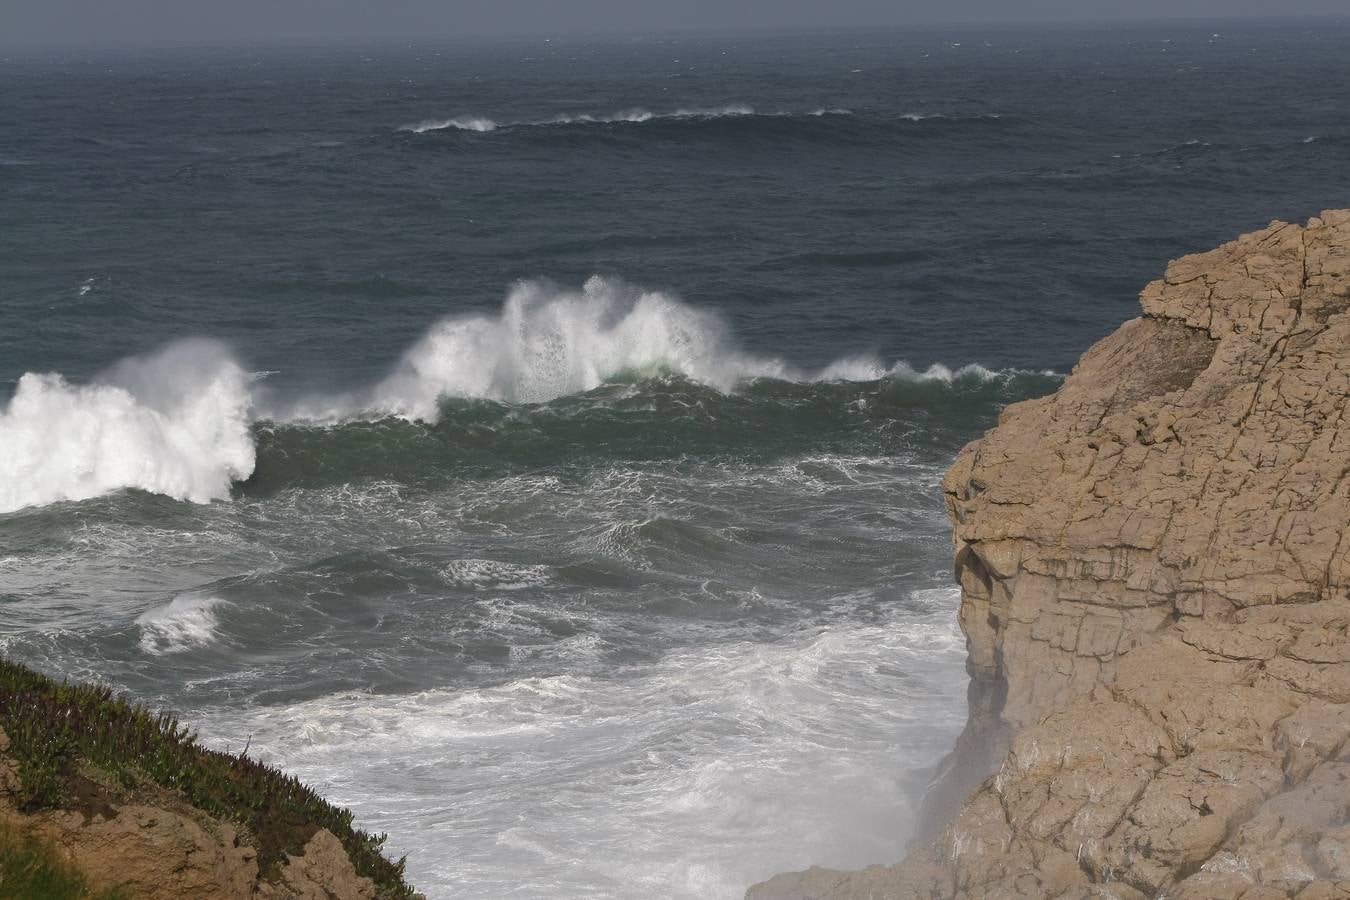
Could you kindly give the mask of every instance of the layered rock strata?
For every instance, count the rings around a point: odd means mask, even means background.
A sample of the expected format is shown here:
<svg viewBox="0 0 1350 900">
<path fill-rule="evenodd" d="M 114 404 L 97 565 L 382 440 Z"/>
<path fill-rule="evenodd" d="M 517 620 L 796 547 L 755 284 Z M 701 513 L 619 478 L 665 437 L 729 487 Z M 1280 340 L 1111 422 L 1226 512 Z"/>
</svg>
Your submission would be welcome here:
<svg viewBox="0 0 1350 900">
<path fill-rule="evenodd" d="M 947 768 L 947 794 L 970 772 L 984 779 L 931 843 L 900 864 L 850 873 L 818 869 L 775 878 L 750 890 L 751 898 L 1086 897 L 1350 899 L 1350 211 L 1330 211 L 1301 226 L 1278 222 L 1207 253 L 1180 258 L 1141 293 L 1143 313 L 1089 350 L 1056 394 L 1008 407 L 996 428 L 964 449 L 945 478 L 972 679 L 971 722 Z"/>
</svg>

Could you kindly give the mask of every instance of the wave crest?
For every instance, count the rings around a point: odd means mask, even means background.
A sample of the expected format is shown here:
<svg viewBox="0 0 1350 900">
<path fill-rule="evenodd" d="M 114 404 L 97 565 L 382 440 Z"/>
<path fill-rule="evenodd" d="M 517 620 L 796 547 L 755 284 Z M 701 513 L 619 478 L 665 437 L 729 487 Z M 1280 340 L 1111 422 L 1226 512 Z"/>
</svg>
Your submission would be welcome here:
<svg viewBox="0 0 1350 900">
<path fill-rule="evenodd" d="M 496 130 L 499 126 L 496 122 L 488 118 L 465 115 L 441 120 L 427 119 L 415 124 L 404 125 L 399 130 L 417 133 L 452 129 L 484 133 Z"/>
<path fill-rule="evenodd" d="M 591 277 L 580 291 L 560 290 L 543 281 L 523 281 L 514 287 L 497 316 L 453 316 L 437 324 L 407 352 L 397 369 L 372 391 L 367 410 L 428 421 L 436 418 L 438 401 L 445 396 L 516 402 L 540 402 L 593 389 L 624 372 L 641 376 L 670 371 L 728 392 L 747 377 L 787 377 L 786 367 L 780 361 L 755 359 L 736 350 L 722 318 L 661 293 L 641 291 L 609 278 Z"/>
<path fill-rule="evenodd" d="M 141 631 L 140 646 L 144 652 L 156 656 L 184 651 L 214 643 L 217 639 L 218 622 L 214 609 L 226 602 L 218 597 L 189 594 L 176 597 L 168 604 L 148 610 L 135 620 Z"/>
<path fill-rule="evenodd" d="M 758 380 L 799 383 L 889 381 L 965 386 L 1005 379 L 1014 373 L 970 365 L 954 370 L 938 364 L 920 372 L 903 361 L 888 365 L 875 356 L 846 356 L 819 370 L 794 366 L 780 358 L 745 351 L 722 316 L 671 296 L 596 275 L 578 289 L 562 289 L 546 281 L 522 281 L 513 287 L 497 314 L 455 314 L 433 325 L 404 355 L 388 376 L 366 389 L 279 402 L 276 390 L 260 391 L 220 343 L 202 340 L 180 342 L 152 355 L 126 360 L 86 385 L 71 384 L 59 374 L 25 374 L 0 419 L 0 514 L 56 502 L 88 499 L 129 487 L 198 503 L 229 497 L 232 483 L 250 478 L 256 466 L 255 419 L 299 426 L 397 418 L 436 423 L 445 399 L 486 400 L 509 404 L 541 403 L 615 384 L 675 375 L 726 394 Z"/>
<path fill-rule="evenodd" d="M 249 477 L 255 466 L 248 378 L 219 343 L 198 340 L 176 343 L 151 356 L 128 359 L 87 385 L 72 385 L 59 374 L 24 374 L 7 408 L 0 415 L 0 512 L 98 496 L 121 488 L 135 488 L 197 502 L 226 498 L 232 481 Z"/>
<path fill-rule="evenodd" d="M 501 129 L 598 124 L 636 124 L 657 121 L 705 120 L 746 117 L 761 115 L 779 118 L 800 115 L 815 117 L 852 115 L 851 110 L 836 108 L 820 108 L 804 113 L 785 112 L 757 113 L 754 107 L 744 104 L 735 103 L 714 107 L 684 107 L 663 113 L 656 113 L 641 107 L 626 108 L 607 114 L 580 113 L 576 114 L 561 113 L 545 119 L 502 122 L 476 115 L 462 115 L 445 119 L 425 119 L 418 123 L 401 126 L 399 130 L 420 133 L 451 129 L 476 132 L 489 132 Z"/>
</svg>

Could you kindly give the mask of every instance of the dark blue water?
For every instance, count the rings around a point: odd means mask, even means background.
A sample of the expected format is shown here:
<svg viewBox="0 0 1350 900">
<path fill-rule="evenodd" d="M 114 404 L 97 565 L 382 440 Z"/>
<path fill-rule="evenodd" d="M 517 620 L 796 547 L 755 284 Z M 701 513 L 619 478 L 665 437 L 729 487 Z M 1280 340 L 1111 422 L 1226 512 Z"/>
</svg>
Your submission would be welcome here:
<svg viewBox="0 0 1350 900">
<path fill-rule="evenodd" d="M 52 672 L 105 679 L 139 697 L 181 709 L 215 745 L 250 747 L 313 782 L 410 855 L 411 879 L 432 897 L 736 896 L 750 880 L 811 863 L 858 865 L 900 855 L 912 791 L 962 723 L 964 684 L 940 472 L 1009 402 L 1049 391 L 1088 345 L 1137 312 L 1137 291 L 1171 259 L 1267 224 L 1350 204 L 1350 23 L 1173 24 L 1105 30 L 950 30 L 206 50 L 0 59 L 0 547 L 0 650 Z"/>
</svg>

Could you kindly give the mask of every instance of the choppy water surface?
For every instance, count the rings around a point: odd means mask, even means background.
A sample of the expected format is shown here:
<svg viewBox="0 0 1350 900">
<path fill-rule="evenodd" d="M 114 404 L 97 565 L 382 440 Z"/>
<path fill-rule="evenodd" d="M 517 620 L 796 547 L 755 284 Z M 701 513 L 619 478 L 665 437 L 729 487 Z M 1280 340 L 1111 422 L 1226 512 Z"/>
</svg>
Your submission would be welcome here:
<svg viewBox="0 0 1350 900">
<path fill-rule="evenodd" d="M 1135 293 L 1170 258 L 1266 223 L 1350 202 L 1350 27 L 1185 25 L 1053 33 L 950 31 L 206 51 L 73 57 L 12 55 L 0 62 L 0 544 L 0 650 L 52 673 L 106 679 L 142 699 L 184 710 L 213 746 L 243 747 L 306 778 L 409 856 L 410 879 L 432 897 L 736 897 L 751 880 L 812 863 L 849 866 L 898 857 L 910 824 L 909 801 L 964 720 L 964 670 L 939 478 L 954 455 L 1010 402 L 1051 391 L 1078 353 L 1135 311 Z"/>
</svg>

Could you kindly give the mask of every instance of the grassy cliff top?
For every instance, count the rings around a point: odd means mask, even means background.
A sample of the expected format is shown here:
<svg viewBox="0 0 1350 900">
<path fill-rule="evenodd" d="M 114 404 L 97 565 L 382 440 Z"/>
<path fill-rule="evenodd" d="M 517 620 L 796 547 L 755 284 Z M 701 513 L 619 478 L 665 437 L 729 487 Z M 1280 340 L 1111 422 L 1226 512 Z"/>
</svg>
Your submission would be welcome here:
<svg viewBox="0 0 1350 900">
<path fill-rule="evenodd" d="M 299 855 L 318 829 L 328 829 L 340 840 L 358 874 L 372 879 L 381 898 L 412 898 L 414 893 L 404 880 L 404 861 L 392 862 L 381 851 L 385 835 L 372 835 L 353 827 L 351 812 L 333 806 L 296 779 L 248 757 L 209 750 L 198 744 L 196 735 L 168 713 L 156 713 L 117 696 L 107 686 L 59 682 L 16 663 L 0 660 L 0 725 L 10 741 L 6 754 L 16 760 L 21 788 L 17 801 L 22 812 L 59 808 L 108 813 L 120 790 L 131 791 L 148 784 L 173 791 L 194 808 L 241 826 L 256 842 L 260 871 L 265 879 L 277 875 L 288 854 Z"/>
</svg>

